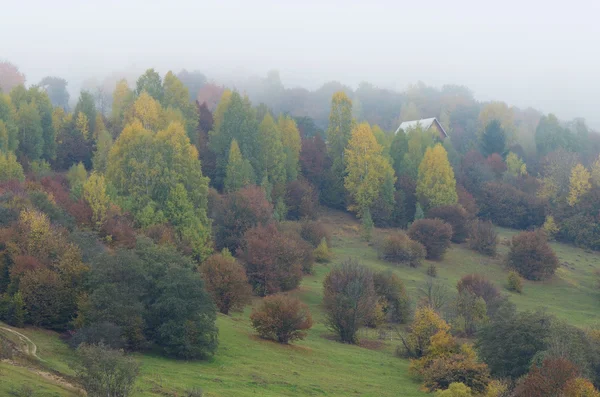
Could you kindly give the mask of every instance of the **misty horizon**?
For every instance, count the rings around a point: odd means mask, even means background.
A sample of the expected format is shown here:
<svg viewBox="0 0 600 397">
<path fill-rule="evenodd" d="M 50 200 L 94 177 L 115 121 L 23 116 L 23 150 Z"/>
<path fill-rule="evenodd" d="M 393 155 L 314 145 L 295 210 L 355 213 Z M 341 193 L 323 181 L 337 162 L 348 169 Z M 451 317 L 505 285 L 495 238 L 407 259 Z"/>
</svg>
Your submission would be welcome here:
<svg viewBox="0 0 600 397">
<path fill-rule="evenodd" d="M 3 5 L 2 37 L 10 37 L 0 49 L 0 58 L 15 63 L 26 76 L 28 84 L 35 84 L 48 74 L 66 78 L 73 98 L 86 80 L 95 79 L 100 82 L 108 76 L 133 71 L 138 75 L 152 66 L 162 74 L 183 69 L 201 71 L 209 80 L 224 84 L 252 76 L 264 77 L 269 70 L 278 70 L 285 88 L 301 87 L 313 90 L 331 80 L 355 88 L 362 81 L 399 91 L 420 81 L 432 87 L 454 84 L 467 86 L 479 101 L 499 100 L 520 108 L 533 107 L 545 113 L 554 113 L 563 121 L 582 116 L 592 128 L 600 129 L 600 117 L 595 111 L 599 104 L 595 94 L 600 88 L 594 72 L 600 65 L 600 58 L 590 50 L 600 31 L 593 18 L 600 5 L 577 1 L 569 3 L 569 7 L 545 3 L 509 1 L 493 7 L 466 0 L 448 4 L 436 1 L 425 4 L 397 4 L 385 1 L 365 3 L 332 1 L 291 4 L 262 0 L 249 5 L 241 1 L 213 2 L 176 1 L 171 3 L 135 0 L 125 2 L 60 0 L 51 4 L 36 0 Z"/>
</svg>

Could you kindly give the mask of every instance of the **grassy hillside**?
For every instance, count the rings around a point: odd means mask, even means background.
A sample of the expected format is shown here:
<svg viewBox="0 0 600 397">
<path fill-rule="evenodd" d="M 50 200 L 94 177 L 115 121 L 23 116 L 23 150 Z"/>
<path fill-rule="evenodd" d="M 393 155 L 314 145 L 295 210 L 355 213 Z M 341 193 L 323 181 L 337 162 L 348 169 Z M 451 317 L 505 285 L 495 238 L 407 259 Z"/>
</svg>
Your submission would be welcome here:
<svg viewBox="0 0 600 397">
<path fill-rule="evenodd" d="M 309 305 L 313 314 L 315 324 L 307 339 L 291 346 L 285 346 L 256 338 L 248 320 L 251 307 L 244 313 L 227 316 L 218 315 L 220 346 L 216 356 L 211 362 L 188 362 L 171 360 L 151 355 L 136 355 L 142 363 L 142 373 L 138 382 L 139 396 L 182 396 L 185 391 L 198 387 L 205 391 L 205 396 L 384 396 L 424 396 L 417 383 L 407 376 L 408 361 L 396 358 L 393 351 L 398 343 L 393 334 L 387 334 L 384 339 L 379 339 L 378 330 L 361 331 L 362 346 L 344 345 L 333 340 L 331 333 L 323 326 L 323 313 L 320 305 L 322 297 L 322 282 L 330 266 L 316 266 L 314 275 L 305 278 L 300 288 L 293 293 Z M 561 244 L 553 243 L 562 265 L 553 279 L 540 283 L 525 282 L 523 294 L 509 294 L 520 310 L 546 307 L 548 311 L 573 324 L 581 326 L 596 324 L 600 297 L 596 291 L 594 271 L 598 268 L 599 255 Z M 357 222 L 347 214 L 329 211 L 323 218 L 332 232 L 336 261 L 354 256 L 375 270 L 391 269 L 403 279 L 413 300 L 418 299 L 420 286 L 425 282 L 427 263 L 420 268 L 397 267 L 378 260 L 375 248 L 360 239 Z M 476 272 L 484 274 L 500 288 L 504 289 L 507 273 L 500 258 L 491 259 L 473 252 L 462 246 L 454 245 L 443 260 L 437 263 L 438 279 L 453 289 L 458 279 L 466 274 Z M 54 333 L 29 329 L 20 331 L 37 344 L 42 367 L 70 375 L 69 363 L 74 354 Z M 46 391 L 48 396 L 71 396 L 73 392 L 27 369 L 2 363 L 0 367 L 0 394 L 19 383 L 27 382 Z M 515 232 L 501 229 L 501 239 L 507 239 Z M 386 231 L 375 230 L 375 238 L 381 237 Z M 502 244 L 499 251 L 504 254 L 507 248 Z"/>
</svg>

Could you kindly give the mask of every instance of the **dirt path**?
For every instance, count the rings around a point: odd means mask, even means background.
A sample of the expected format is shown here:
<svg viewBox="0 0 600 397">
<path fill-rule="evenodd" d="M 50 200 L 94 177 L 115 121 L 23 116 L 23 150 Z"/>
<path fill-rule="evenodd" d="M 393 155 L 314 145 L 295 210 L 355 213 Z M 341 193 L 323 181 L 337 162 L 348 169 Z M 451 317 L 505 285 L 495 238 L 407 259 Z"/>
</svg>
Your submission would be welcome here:
<svg viewBox="0 0 600 397">
<path fill-rule="evenodd" d="M 22 351 L 26 354 L 34 357 L 43 362 L 44 360 L 40 358 L 37 354 L 37 345 L 29 338 L 23 334 L 15 330 L 5 327 L 0 326 L 0 330 L 7 331 L 17 336 L 23 343 L 26 348 Z"/>
</svg>

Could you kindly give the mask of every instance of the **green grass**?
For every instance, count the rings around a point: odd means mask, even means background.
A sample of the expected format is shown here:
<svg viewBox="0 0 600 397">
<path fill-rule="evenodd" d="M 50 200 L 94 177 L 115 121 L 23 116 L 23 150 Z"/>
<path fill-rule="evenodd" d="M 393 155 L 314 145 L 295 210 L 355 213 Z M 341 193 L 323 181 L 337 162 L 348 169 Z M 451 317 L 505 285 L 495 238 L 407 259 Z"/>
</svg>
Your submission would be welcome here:
<svg viewBox="0 0 600 397">
<path fill-rule="evenodd" d="M 417 269 L 389 264 L 378 259 L 374 247 L 361 240 L 358 231 L 358 223 L 345 213 L 329 212 L 324 218 L 333 233 L 334 250 L 336 257 L 332 265 L 315 267 L 314 275 L 305 277 L 300 288 L 292 293 L 310 306 L 315 324 L 306 339 L 288 347 L 256 338 L 249 322 L 250 307 L 243 313 L 218 317 L 219 337 L 220 345 L 215 358 L 207 362 L 190 362 L 173 360 L 153 355 L 136 355 L 142 365 L 136 396 L 185 396 L 184 392 L 196 387 L 204 389 L 205 396 L 215 397 L 236 396 L 391 396 L 426 396 L 419 389 L 419 384 L 407 376 L 408 361 L 395 357 L 394 351 L 399 341 L 389 334 L 386 340 L 378 339 L 377 330 L 361 331 L 363 346 L 351 346 L 336 342 L 324 325 L 324 314 L 321 307 L 323 279 L 334 264 L 348 257 L 354 257 L 375 270 L 391 270 L 403 279 L 413 300 L 419 298 L 419 289 L 427 279 L 426 269 L 430 262 Z M 600 255 L 558 243 L 551 243 L 562 264 L 554 278 L 544 282 L 525 282 L 523 294 L 509 293 L 505 288 L 507 272 L 502 263 L 507 247 L 501 244 L 498 258 L 489 258 L 478 254 L 461 245 L 454 245 L 442 261 L 435 262 L 438 269 L 438 279 L 453 291 L 458 280 L 465 274 L 481 273 L 494 282 L 522 310 L 542 308 L 575 325 L 584 326 L 597 324 L 600 297 L 597 291 L 595 271 L 599 266 Z M 45 367 L 70 375 L 69 362 L 73 360 L 73 353 L 54 333 L 41 330 L 27 329 L 22 331 L 38 345 L 38 353 Z M 46 387 L 52 395 L 69 396 L 69 392 L 23 368 L 15 368 L 3 363 L 0 369 L 10 372 L 10 384 L 25 382 Z M 510 238 L 514 231 L 500 229 L 501 240 Z M 386 232 L 375 230 L 375 238 Z M 7 376 L 3 375 L 0 379 L 4 383 Z M 261 301 L 256 298 L 254 306 Z"/>
<path fill-rule="evenodd" d="M 27 368 L 12 365 L 4 362 L 0 362 L 0 396 L 10 396 L 11 392 L 20 390 L 23 386 L 29 386 L 35 393 L 35 397 L 74 397 L 79 395 L 72 390 L 59 384 L 56 380 L 44 377 L 33 371 Z"/>
</svg>

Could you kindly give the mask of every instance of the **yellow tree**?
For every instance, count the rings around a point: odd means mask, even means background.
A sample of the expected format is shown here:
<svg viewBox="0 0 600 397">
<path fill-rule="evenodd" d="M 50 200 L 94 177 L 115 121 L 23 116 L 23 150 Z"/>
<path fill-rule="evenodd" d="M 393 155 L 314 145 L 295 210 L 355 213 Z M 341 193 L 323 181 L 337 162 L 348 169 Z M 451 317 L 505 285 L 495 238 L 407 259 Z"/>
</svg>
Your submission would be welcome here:
<svg viewBox="0 0 600 397">
<path fill-rule="evenodd" d="M 286 168 L 287 180 L 289 181 L 297 179 L 299 167 L 299 158 L 301 147 L 301 140 L 299 131 L 295 121 L 290 117 L 281 115 L 278 120 L 278 124 L 284 151 L 286 158 Z"/>
<path fill-rule="evenodd" d="M 352 202 L 349 206 L 349 210 L 358 212 L 359 216 L 363 215 L 364 211 L 368 209 L 379 194 L 387 177 L 394 174 L 390 163 L 382 154 L 383 150 L 382 146 L 378 144 L 374 136 L 368 123 L 360 123 L 353 131 L 348 146 L 345 151 L 346 169 L 346 176 L 344 181 L 344 185 L 352 198 Z"/>
<path fill-rule="evenodd" d="M 106 189 L 106 185 L 104 176 L 95 172 L 93 172 L 83 186 L 83 194 L 84 198 L 92 210 L 93 216 L 93 220 L 98 228 L 104 223 L 107 213 L 110 201 Z"/>
<path fill-rule="evenodd" d="M 571 172 L 570 181 L 570 185 L 569 194 L 567 200 L 569 205 L 573 206 L 579 201 L 581 197 L 591 189 L 591 185 L 590 180 L 591 177 L 589 172 L 582 164 L 578 164 L 574 166 Z"/>
<path fill-rule="evenodd" d="M 266 178 L 272 184 L 280 183 L 285 181 L 286 172 L 285 167 L 285 156 L 280 132 L 277 125 L 270 114 L 267 113 L 260 124 L 258 135 L 258 156 L 257 162 L 258 166 L 255 170 L 257 175 L 257 179 L 261 181 Z"/>
<path fill-rule="evenodd" d="M 456 183 L 453 170 L 448 160 L 447 153 L 443 146 L 438 143 L 432 148 L 427 148 L 418 170 L 417 195 L 419 201 L 425 209 L 433 208 L 438 206 L 455 204 L 457 202 Z"/>
<path fill-rule="evenodd" d="M 126 80 L 122 79 L 117 83 L 114 91 L 112 97 L 111 117 L 115 132 L 115 136 L 122 131 L 126 112 L 133 102 L 134 98 L 133 92 L 130 88 Z"/>
<path fill-rule="evenodd" d="M 492 120 L 498 120 L 506 133 L 507 138 L 509 141 L 514 138 L 514 133 L 515 129 L 514 122 L 514 114 L 513 109 L 508 107 L 506 103 L 498 101 L 494 101 L 484 105 L 481 110 L 479 116 L 479 120 L 482 127 L 487 126 Z"/>
<path fill-rule="evenodd" d="M 242 156 L 237 140 L 233 139 L 231 144 L 226 171 L 226 174 L 224 182 L 224 188 L 226 192 L 233 192 L 245 186 L 255 183 L 255 177 L 253 169 L 249 161 Z"/>
<path fill-rule="evenodd" d="M 520 157 L 516 154 L 510 151 L 506 158 L 507 172 L 510 175 L 514 177 L 527 175 L 526 165 Z"/>
<path fill-rule="evenodd" d="M 101 132 L 106 130 L 106 127 L 104 123 L 103 118 L 100 112 L 99 111 L 96 115 L 95 128 L 93 132 L 93 136 L 94 140 L 97 140 Z"/>
<path fill-rule="evenodd" d="M 76 129 L 82 134 L 85 139 L 88 139 L 89 135 L 89 129 L 88 125 L 89 125 L 87 116 L 83 112 L 79 112 L 77 115 L 76 122 Z"/>
<path fill-rule="evenodd" d="M 144 128 L 149 130 L 156 131 L 161 128 L 163 121 L 163 111 L 160 103 L 147 93 L 148 92 L 143 91 L 133 104 L 132 110 L 128 120 L 130 123 L 134 119 L 139 119 Z"/>
</svg>

